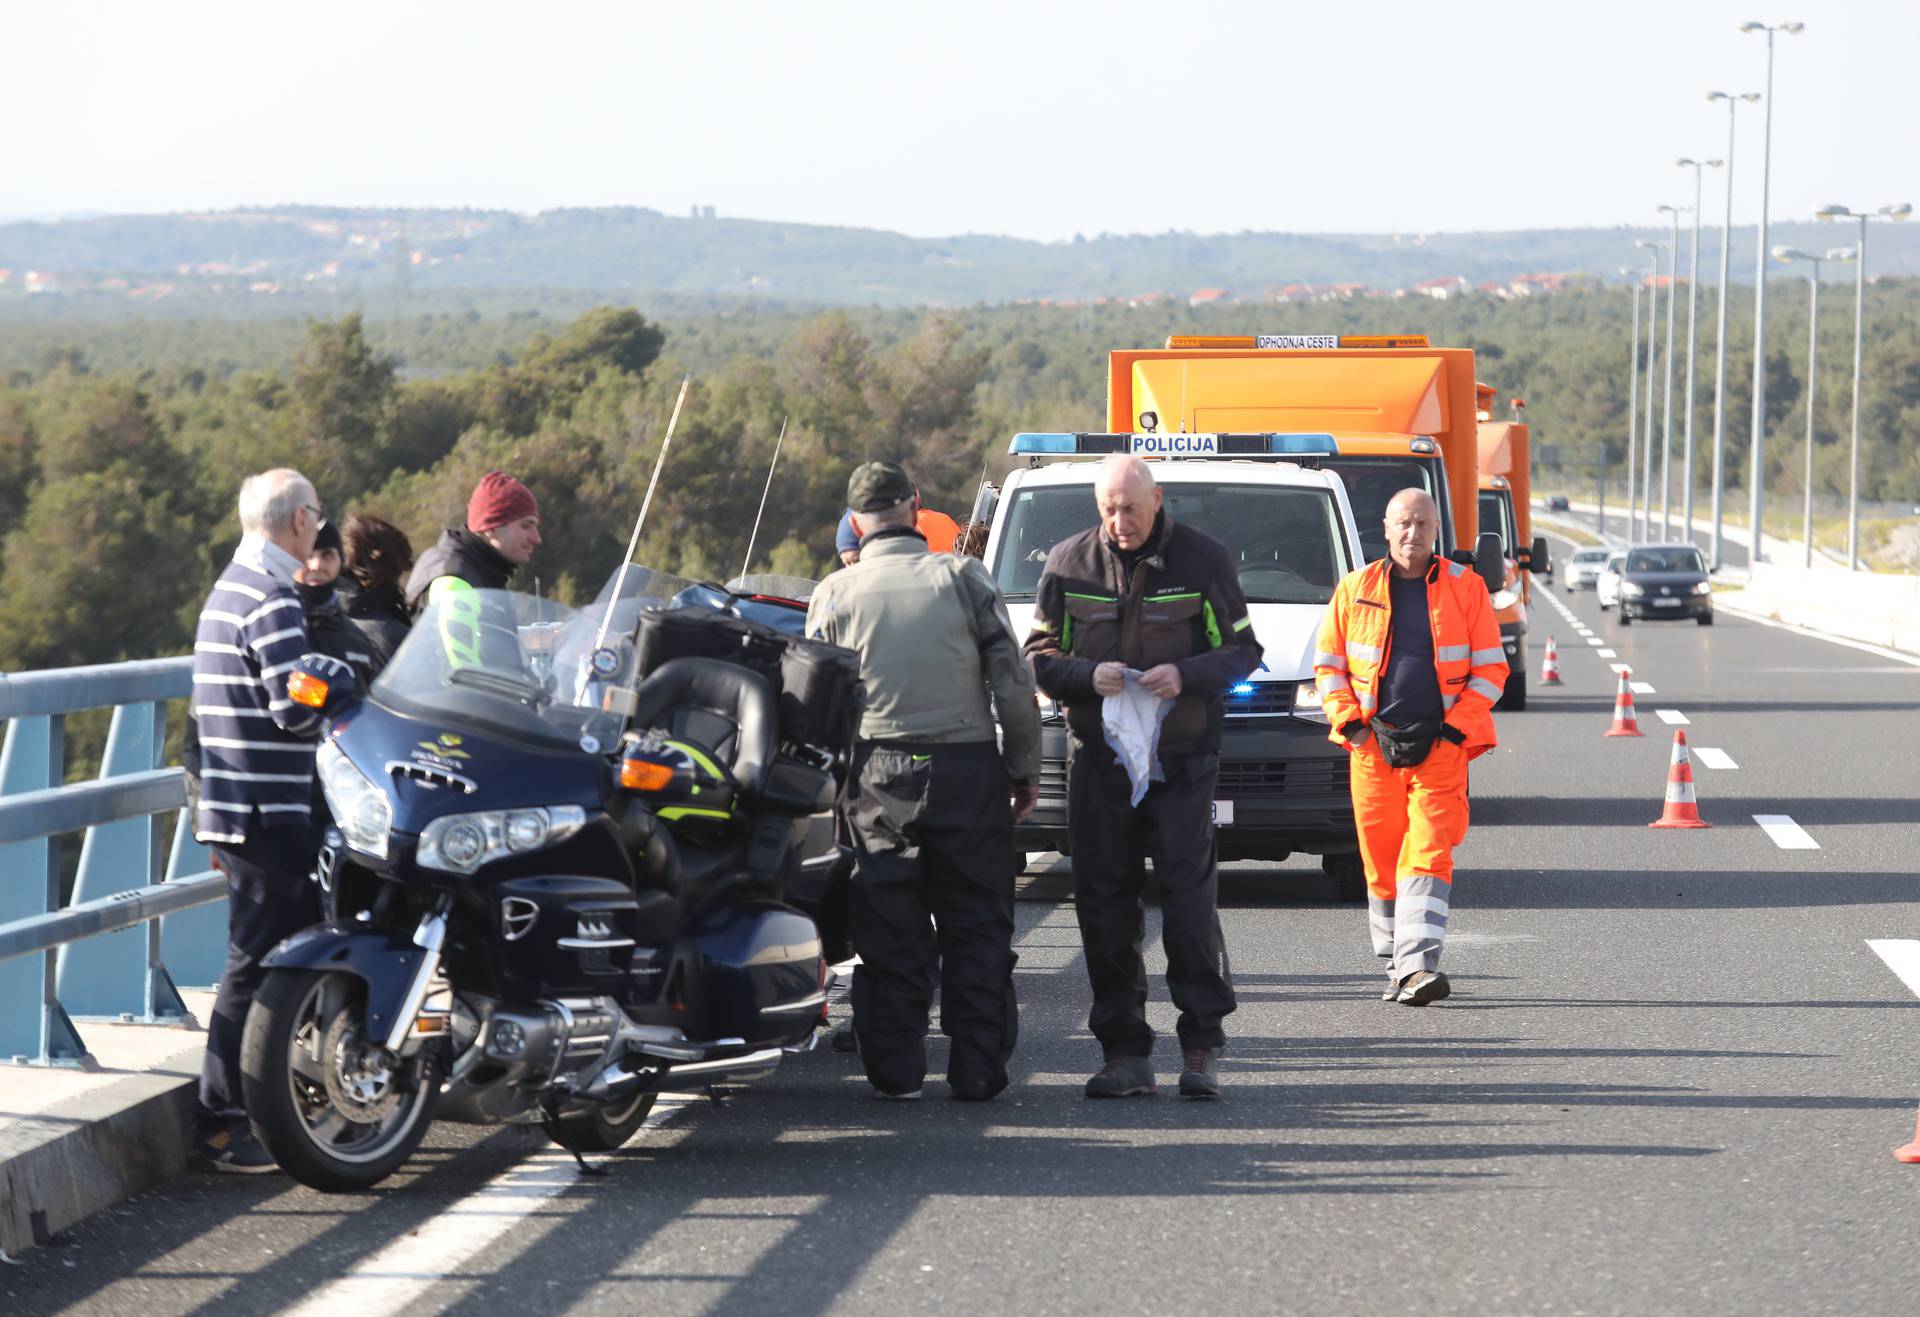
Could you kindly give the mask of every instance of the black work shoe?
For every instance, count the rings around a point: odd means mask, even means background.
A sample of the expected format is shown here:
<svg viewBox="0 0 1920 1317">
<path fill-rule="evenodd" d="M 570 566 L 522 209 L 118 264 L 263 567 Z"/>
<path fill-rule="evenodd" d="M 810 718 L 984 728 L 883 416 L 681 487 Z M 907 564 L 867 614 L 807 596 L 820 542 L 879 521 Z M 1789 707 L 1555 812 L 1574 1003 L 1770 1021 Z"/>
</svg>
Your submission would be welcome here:
<svg viewBox="0 0 1920 1317">
<path fill-rule="evenodd" d="M 830 1031 L 829 1040 L 832 1050 L 844 1053 L 858 1053 L 858 1042 L 852 1021 L 848 1020 L 841 1023 Z"/>
<path fill-rule="evenodd" d="M 901 1092 L 890 1092 L 874 1084 L 872 1090 L 874 1097 L 881 1100 L 899 1102 L 918 1101 L 923 1098 L 923 1088 L 917 1087 L 911 1091 Z"/>
<path fill-rule="evenodd" d="M 196 1138 L 189 1157 L 188 1165 L 195 1170 L 239 1174 L 267 1174 L 276 1172 L 280 1169 L 266 1149 L 247 1131 L 237 1132 L 228 1128 Z"/>
<path fill-rule="evenodd" d="M 1191 1098 L 1213 1098 L 1219 1095 L 1217 1068 L 1218 1049 L 1192 1046 L 1183 1050 L 1183 1070 L 1179 1079 L 1179 1092 L 1181 1096 Z"/>
<path fill-rule="evenodd" d="M 1404 980 L 1401 990 L 1396 1000 L 1403 1005 L 1424 1006 L 1447 998 L 1450 994 L 1450 983 L 1445 974 L 1438 971 L 1418 971 Z"/>
<path fill-rule="evenodd" d="M 1157 1092 L 1151 1060 L 1145 1057 L 1116 1057 L 1107 1061 L 1100 1071 L 1090 1078 L 1085 1087 L 1085 1095 L 1089 1098 L 1118 1098 L 1134 1096 L 1151 1096 Z"/>
</svg>

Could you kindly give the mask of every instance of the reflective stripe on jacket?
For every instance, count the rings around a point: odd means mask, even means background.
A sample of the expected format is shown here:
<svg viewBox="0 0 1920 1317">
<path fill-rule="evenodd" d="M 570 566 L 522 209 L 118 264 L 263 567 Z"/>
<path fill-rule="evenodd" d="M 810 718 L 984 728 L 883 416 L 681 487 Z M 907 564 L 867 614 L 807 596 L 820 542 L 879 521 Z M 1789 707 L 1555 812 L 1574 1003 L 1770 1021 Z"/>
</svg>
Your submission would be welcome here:
<svg viewBox="0 0 1920 1317">
<path fill-rule="evenodd" d="M 1427 596 L 1434 641 L 1435 663 L 1447 723 L 1462 733 L 1469 758 L 1497 745 L 1491 708 L 1503 691 L 1508 672 L 1498 623 L 1484 581 L 1465 565 L 1436 558 L 1427 573 Z M 1392 624 L 1389 578 L 1391 559 L 1381 559 L 1345 577 L 1336 589 L 1320 628 L 1314 663 L 1318 690 L 1331 727 L 1330 739 L 1345 745 L 1340 729 L 1356 720 L 1371 720 L 1378 709 L 1379 689 L 1389 656 Z"/>
</svg>

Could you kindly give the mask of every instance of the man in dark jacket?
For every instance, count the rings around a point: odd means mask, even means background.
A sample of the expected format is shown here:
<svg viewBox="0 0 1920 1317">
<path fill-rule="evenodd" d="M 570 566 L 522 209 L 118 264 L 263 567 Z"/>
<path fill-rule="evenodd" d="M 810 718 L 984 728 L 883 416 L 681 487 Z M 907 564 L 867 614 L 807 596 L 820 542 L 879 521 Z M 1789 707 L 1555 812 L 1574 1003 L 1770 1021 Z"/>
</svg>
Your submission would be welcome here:
<svg viewBox="0 0 1920 1317">
<path fill-rule="evenodd" d="M 436 544 L 421 555 L 407 580 L 406 603 L 417 612 L 437 597 L 432 588 L 441 580 L 451 578 L 477 589 L 505 589 L 517 568 L 529 562 L 541 543 L 537 500 L 523 483 L 502 471 L 487 472 L 470 495 L 465 527 L 446 529 Z"/>
<path fill-rule="evenodd" d="M 1102 1043 L 1106 1064 L 1085 1086 L 1088 1097 L 1141 1096 L 1155 1091 L 1143 958 L 1145 863 L 1151 857 L 1162 894 L 1163 941 L 1183 1056 L 1180 1092 L 1193 1098 L 1218 1095 L 1217 1058 L 1225 1040 L 1222 1021 L 1236 1006 L 1217 909 L 1217 874 L 1212 819 L 1224 691 L 1251 673 L 1262 658 L 1233 562 L 1220 542 L 1167 516 L 1150 468 L 1136 457 L 1107 457 L 1094 487 L 1100 524 L 1054 546 L 1039 584 L 1033 629 L 1025 645 L 1041 690 L 1066 706 L 1072 738 L 1068 821 L 1078 917 L 1093 995 L 1088 1027 Z M 1129 683 L 1169 705 L 1159 726 L 1158 765 L 1165 780 L 1152 780 L 1138 800 L 1102 724 L 1107 697 L 1127 697 Z"/>
</svg>

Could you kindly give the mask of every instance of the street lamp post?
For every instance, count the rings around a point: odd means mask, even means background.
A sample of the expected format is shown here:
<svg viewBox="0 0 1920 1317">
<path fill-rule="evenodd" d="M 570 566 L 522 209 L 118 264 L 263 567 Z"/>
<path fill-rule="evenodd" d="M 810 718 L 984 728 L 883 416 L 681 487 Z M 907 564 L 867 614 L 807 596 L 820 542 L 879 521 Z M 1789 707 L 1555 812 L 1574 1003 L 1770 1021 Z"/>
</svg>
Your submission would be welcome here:
<svg viewBox="0 0 1920 1317">
<path fill-rule="evenodd" d="M 1637 533 L 1632 531 L 1633 523 L 1630 515 L 1630 532 L 1635 540 L 1643 542 L 1651 538 L 1651 495 L 1654 377 L 1659 289 L 1659 251 L 1665 244 L 1664 240 L 1650 239 L 1636 239 L 1636 246 L 1649 252 L 1649 291 L 1645 377 L 1645 407 L 1642 434 L 1641 506 Z"/>
<path fill-rule="evenodd" d="M 1870 219 L 1905 220 L 1912 212 L 1912 205 L 1903 203 L 1885 206 L 1870 212 L 1857 212 L 1842 206 L 1828 205 L 1815 212 L 1816 218 L 1825 222 L 1849 217 L 1859 223 L 1859 239 L 1856 249 L 1856 323 L 1855 328 L 1850 456 L 1847 555 L 1849 571 L 1858 571 L 1859 438 L 1863 347 L 1864 309 L 1864 287 L 1867 251 L 1867 224 Z"/>
<path fill-rule="evenodd" d="M 1630 384 L 1627 417 L 1629 424 L 1626 460 L 1627 472 L 1626 502 L 1628 535 L 1629 540 L 1633 539 L 1632 521 L 1635 490 L 1635 463 L 1637 455 L 1637 417 L 1639 402 L 1638 376 L 1639 372 L 1639 338 L 1641 290 L 1636 271 L 1636 278 L 1632 291 L 1632 330 L 1629 355 L 1630 369 Z"/>
<path fill-rule="evenodd" d="M 1772 249 L 1774 258 L 1783 263 L 1808 262 L 1811 267 L 1809 290 L 1809 348 L 1806 396 L 1807 417 L 1803 504 L 1804 567 L 1811 568 L 1813 555 L 1813 497 L 1815 430 L 1815 406 L 1817 398 L 1817 340 L 1820 267 L 1824 261 L 1845 261 L 1854 259 L 1854 251 L 1844 248 L 1831 249 L 1823 257 L 1788 246 L 1777 246 Z"/>
<path fill-rule="evenodd" d="M 1722 160 L 1699 161 L 1683 158 L 1676 162 L 1679 167 L 1692 168 L 1695 174 L 1695 190 L 1690 258 L 1686 375 L 1684 406 L 1682 517 L 1686 540 L 1693 543 L 1695 382 L 1697 351 L 1697 291 L 1703 172 L 1705 168 L 1722 166 Z"/>
<path fill-rule="evenodd" d="M 1775 33 L 1797 34 L 1805 28 L 1799 21 L 1774 24 L 1751 21 L 1741 25 L 1740 32 L 1765 32 L 1767 43 L 1767 70 L 1765 88 L 1765 125 L 1763 137 L 1763 180 L 1756 260 L 1755 343 L 1753 402 L 1751 434 L 1750 515 L 1751 546 L 1750 562 L 1756 564 L 1764 559 L 1762 493 L 1766 368 L 1765 343 L 1765 305 L 1770 189 L 1770 149 L 1773 100 L 1773 58 Z"/>
<path fill-rule="evenodd" d="M 1726 193 L 1721 240 L 1720 257 L 1712 477 L 1712 521 L 1710 565 L 1717 570 L 1722 564 L 1722 533 L 1724 474 L 1724 408 L 1726 377 L 1727 304 L 1730 273 L 1730 237 L 1734 171 L 1735 113 L 1738 102 L 1754 102 L 1760 99 L 1759 93 L 1729 93 L 1716 91 L 1708 93 L 1707 101 L 1725 100 L 1729 115 L 1726 163 Z"/>
<path fill-rule="evenodd" d="M 1663 541 L 1672 539 L 1671 516 L 1672 487 L 1670 479 L 1674 358 L 1674 323 L 1677 285 L 1678 223 L 1685 208 L 1662 204 L 1655 209 L 1670 216 L 1670 236 L 1667 241 L 1668 275 L 1662 428 L 1661 474 L 1662 482 L 1661 514 Z"/>
</svg>

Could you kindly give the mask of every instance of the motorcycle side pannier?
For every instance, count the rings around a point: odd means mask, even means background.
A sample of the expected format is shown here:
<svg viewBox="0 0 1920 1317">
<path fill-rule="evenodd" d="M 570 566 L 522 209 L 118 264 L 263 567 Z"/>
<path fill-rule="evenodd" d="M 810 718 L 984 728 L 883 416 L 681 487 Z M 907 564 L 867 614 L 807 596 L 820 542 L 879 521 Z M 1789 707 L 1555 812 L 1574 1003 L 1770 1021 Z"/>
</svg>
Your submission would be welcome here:
<svg viewBox="0 0 1920 1317">
<path fill-rule="evenodd" d="M 789 640 L 780 660 L 780 722 L 783 735 L 790 740 L 838 754 L 851 748 L 862 711 L 863 697 L 857 651 L 820 641 L 796 638 Z"/>
</svg>

